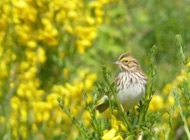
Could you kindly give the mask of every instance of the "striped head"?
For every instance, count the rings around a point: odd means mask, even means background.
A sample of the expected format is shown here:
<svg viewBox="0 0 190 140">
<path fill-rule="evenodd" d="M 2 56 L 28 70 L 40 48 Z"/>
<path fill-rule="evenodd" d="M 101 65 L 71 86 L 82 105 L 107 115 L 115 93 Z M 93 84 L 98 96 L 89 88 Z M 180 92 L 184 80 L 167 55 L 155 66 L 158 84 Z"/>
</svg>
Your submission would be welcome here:
<svg viewBox="0 0 190 140">
<path fill-rule="evenodd" d="M 126 53 L 122 54 L 119 58 L 115 63 L 116 64 L 117 64 L 122 72 L 125 71 L 141 71 L 141 68 L 139 63 L 137 59 L 135 59 L 133 55 L 129 53 Z"/>
</svg>

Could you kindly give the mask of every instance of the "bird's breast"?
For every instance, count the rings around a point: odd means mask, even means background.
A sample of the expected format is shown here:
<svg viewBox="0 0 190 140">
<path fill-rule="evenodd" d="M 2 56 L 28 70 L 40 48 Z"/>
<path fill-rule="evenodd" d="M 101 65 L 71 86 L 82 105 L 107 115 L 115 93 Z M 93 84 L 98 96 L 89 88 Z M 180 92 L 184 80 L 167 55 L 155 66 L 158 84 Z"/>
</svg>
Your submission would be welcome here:
<svg viewBox="0 0 190 140">
<path fill-rule="evenodd" d="M 146 80 L 145 82 L 140 76 L 132 74 L 127 73 L 123 73 L 117 76 L 120 80 L 117 84 L 118 94 L 118 98 L 121 104 L 123 104 L 124 108 L 128 110 L 138 103 L 142 97 L 145 91 Z"/>
</svg>

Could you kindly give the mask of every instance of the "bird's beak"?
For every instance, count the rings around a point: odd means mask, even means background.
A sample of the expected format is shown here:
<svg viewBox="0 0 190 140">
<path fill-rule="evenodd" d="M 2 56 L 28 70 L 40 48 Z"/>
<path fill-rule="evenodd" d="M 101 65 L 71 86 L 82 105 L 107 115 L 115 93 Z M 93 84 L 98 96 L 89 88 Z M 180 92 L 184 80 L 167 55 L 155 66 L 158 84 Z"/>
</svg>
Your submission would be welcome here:
<svg viewBox="0 0 190 140">
<path fill-rule="evenodd" d="M 115 64 L 117 65 L 121 65 L 121 62 L 120 61 L 116 61 Z"/>
</svg>

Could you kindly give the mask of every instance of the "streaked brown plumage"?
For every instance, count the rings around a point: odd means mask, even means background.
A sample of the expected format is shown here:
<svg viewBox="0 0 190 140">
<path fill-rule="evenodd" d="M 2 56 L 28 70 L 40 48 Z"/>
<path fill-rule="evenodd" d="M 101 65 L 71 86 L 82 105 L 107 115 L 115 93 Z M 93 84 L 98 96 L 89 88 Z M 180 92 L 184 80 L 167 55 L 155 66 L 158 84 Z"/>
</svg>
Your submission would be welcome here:
<svg viewBox="0 0 190 140">
<path fill-rule="evenodd" d="M 128 53 L 123 53 L 115 63 L 116 64 L 118 65 L 120 69 L 120 73 L 118 75 L 115 80 L 115 82 L 118 92 L 117 96 L 120 102 L 125 110 L 128 110 L 133 107 L 140 101 L 142 97 L 145 92 L 145 88 L 147 83 L 148 78 L 145 75 L 141 69 L 141 67 L 139 63 L 132 54 Z M 108 108 L 108 104 L 104 101 L 108 98 L 104 96 L 102 99 L 104 103 L 101 104 L 97 106 L 97 109 L 101 112 L 102 112 Z"/>
</svg>

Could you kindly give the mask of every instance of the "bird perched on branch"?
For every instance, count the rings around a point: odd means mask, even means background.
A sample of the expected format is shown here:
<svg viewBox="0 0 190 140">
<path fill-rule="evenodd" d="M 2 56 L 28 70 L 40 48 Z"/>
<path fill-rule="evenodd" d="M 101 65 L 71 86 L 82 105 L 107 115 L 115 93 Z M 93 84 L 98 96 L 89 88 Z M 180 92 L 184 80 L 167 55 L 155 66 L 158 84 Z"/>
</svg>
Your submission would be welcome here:
<svg viewBox="0 0 190 140">
<path fill-rule="evenodd" d="M 145 89 L 147 82 L 148 79 L 143 72 L 140 65 L 138 61 L 132 54 L 128 53 L 123 53 L 115 63 L 116 64 L 118 65 L 120 69 L 120 73 L 118 75 L 115 80 L 115 84 L 118 92 L 117 95 L 118 99 L 125 111 L 126 111 L 132 108 L 140 101 L 142 97 L 145 92 Z M 96 107 L 100 112 L 104 112 L 109 106 L 107 101 L 106 103 L 106 98 L 105 96 L 101 99 L 105 101 Z"/>
</svg>

